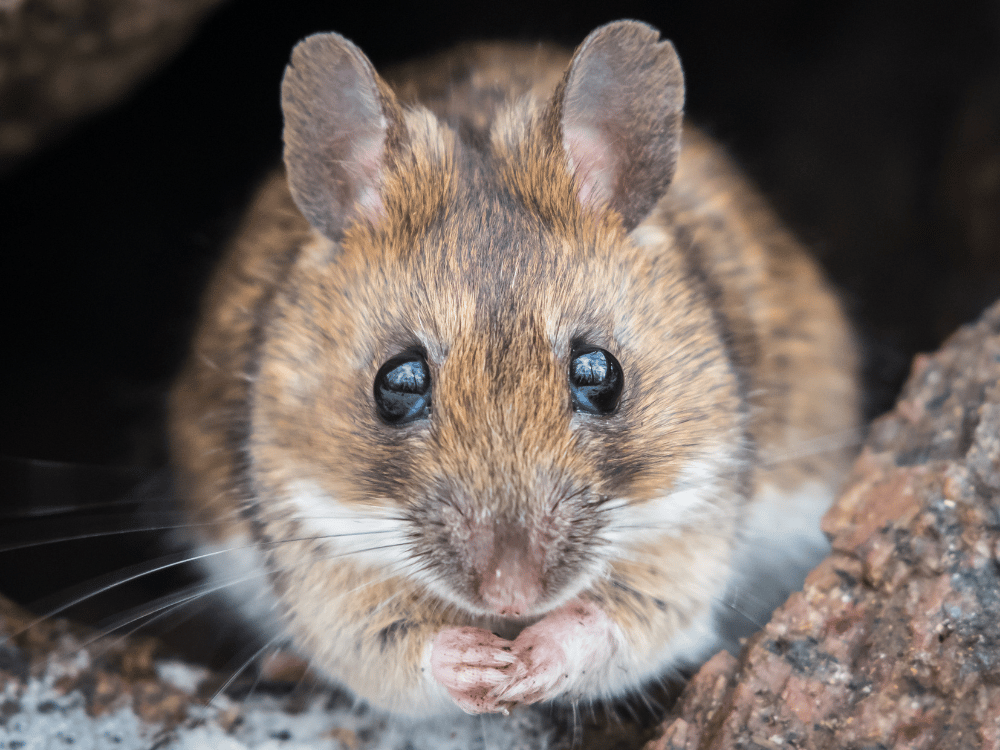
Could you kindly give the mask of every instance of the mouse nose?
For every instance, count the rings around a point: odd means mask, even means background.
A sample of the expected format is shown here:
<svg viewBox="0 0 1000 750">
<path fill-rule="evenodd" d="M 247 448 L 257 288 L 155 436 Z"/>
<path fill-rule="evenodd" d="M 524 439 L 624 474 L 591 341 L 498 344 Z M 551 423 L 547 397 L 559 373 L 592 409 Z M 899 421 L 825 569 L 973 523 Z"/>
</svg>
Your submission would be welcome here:
<svg viewBox="0 0 1000 750">
<path fill-rule="evenodd" d="M 471 565 L 478 579 L 477 593 L 483 604 L 498 615 L 508 617 L 520 617 L 529 614 L 543 598 L 544 553 L 538 544 L 532 542 L 530 533 L 522 526 L 506 522 L 497 522 L 474 531 L 470 536 Z"/>
</svg>

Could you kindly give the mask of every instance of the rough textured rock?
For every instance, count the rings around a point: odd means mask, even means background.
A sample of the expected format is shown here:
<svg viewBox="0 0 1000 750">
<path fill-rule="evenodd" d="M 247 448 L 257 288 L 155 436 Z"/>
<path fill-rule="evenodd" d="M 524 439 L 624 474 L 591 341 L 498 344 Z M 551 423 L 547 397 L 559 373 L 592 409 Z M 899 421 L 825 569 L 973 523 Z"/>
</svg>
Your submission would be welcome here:
<svg viewBox="0 0 1000 750">
<path fill-rule="evenodd" d="M 0 173 L 48 139 L 65 129 L 70 121 L 112 103 L 165 60 L 186 40 L 204 14 L 221 0 L 0 0 Z"/>
<path fill-rule="evenodd" d="M 1000 571 L 997 559 L 1000 536 L 1000 307 L 997 303 L 974 325 L 959 330 L 936 355 L 919 357 L 895 410 L 874 424 L 850 485 L 824 523 L 833 540 L 833 553 L 809 577 L 803 592 L 792 596 L 738 660 L 719 654 L 694 677 L 650 750 L 707 750 L 711 748 L 802 748 L 839 750 L 893 748 L 1000 748 Z"/>
</svg>

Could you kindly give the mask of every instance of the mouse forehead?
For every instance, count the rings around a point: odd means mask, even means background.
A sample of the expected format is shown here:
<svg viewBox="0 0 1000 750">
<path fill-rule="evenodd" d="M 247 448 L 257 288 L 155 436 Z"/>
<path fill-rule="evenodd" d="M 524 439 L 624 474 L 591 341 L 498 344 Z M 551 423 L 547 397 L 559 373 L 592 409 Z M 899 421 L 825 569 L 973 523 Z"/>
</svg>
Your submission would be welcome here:
<svg viewBox="0 0 1000 750">
<path fill-rule="evenodd" d="M 402 210 L 375 231 L 353 233 L 344 244 L 342 263 L 353 270 L 344 281 L 352 289 L 352 305 L 364 295 L 377 338 L 384 339 L 384 355 L 401 346 L 423 345 L 434 358 L 442 358 L 459 339 L 508 348 L 528 334 L 543 331 L 551 346 L 565 351 L 574 330 L 589 330 L 607 323 L 613 311 L 614 283 L 607 274 L 620 272 L 622 258 L 613 264 L 608 257 L 624 237 L 602 236 L 591 227 L 575 227 L 573 232 L 553 230 L 548 223 L 490 179 L 466 177 L 440 206 L 435 218 L 422 226 L 408 225 L 410 214 Z"/>
<path fill-rule="evenodd" d="M 444 347 L 475 324 L 509 328 L 527 325 L 527 318 L 544 319 L 554 340 L 568 318 L 585 329 L 591 322 L 580 318 L 606 318 L 615 311 L 607 309 L 606 276 L 628 262 L 618 250 L 630 244 L 613 212 L 586 211 L 581 209 L 572 180 L 558 178 L 529 158 L 516 163 L 491 148 L 448 138 L 438 159 L 419 159 L 390 171 L 383 186 L 383 212 L 378 220 L 356 222 L 349 228 L 343 241 L 344 262 L 355 269 L 354 278 L 372 289 L 373 315 L 391 328 L 394 317 L 397 333 L 383 331 L 392 346 L 410 329 L 429 348 L 437 343 Z M 544 183 L 545 201 L 524 186 Z"/>
</svg>

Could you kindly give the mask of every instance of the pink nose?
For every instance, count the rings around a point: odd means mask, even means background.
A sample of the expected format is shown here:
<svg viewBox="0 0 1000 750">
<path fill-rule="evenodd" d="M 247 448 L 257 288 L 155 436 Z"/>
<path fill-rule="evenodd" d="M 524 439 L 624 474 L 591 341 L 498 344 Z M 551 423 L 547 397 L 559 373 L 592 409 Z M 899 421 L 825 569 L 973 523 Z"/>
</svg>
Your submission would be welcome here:
<svg viewBox="0 0 1000 750">
<path fill-rule="evenodd" d="M 537 544 L 533 544 L 527 531 L 518 525 L 499 522 L 475 529 L 470 536 L 470 561 L 479 581 L 478 594 L 483 604 L 500 616 L 517 617 L 526 615 L 541 601 L 543 594 L 543 584 L 544 554 Z"/>
<path fill-rule="evenodd" d="M 541 598 L 542 590 L 540 578 L 540 566 L 526 563 L 520 555 L 509 554 L 503 556 L 497 565 L 489 567 L 483 572 L 479 592 L 483 602 L 501 616 L 518 617 L 529 613 Z"/>
</svg>

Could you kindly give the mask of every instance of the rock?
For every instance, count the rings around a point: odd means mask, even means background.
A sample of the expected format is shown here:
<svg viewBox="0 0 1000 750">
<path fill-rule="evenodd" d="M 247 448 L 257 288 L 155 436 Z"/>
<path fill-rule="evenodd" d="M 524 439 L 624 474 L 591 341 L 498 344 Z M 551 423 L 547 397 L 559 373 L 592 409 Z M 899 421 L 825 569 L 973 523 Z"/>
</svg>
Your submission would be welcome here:
<svg viewBox="0 0 1000 750">
<path fill-rule="evenodd" d="M 950 748 L 1000 748 L 1000 570 L 997 559 L 1000 536 L 1000 302 L 988 310 L 977 324 L 963 327 L 935 355 L 919 357 L 895 410 L 875 422 L 847 489 L 823 522 L 834 550 L 746 648 L 739 661 L 721 654 L 706 664 L 691 681 L 649 750 L 708 750 L 712 748 Z"/>
<path fill-rule="evenodd" d="M 222 0 L 0 0 L 0 174 L 9 169 L 17 160 L 66 129 L 72 121 L 113 103 L 170 57 L 192 33 L 203 15 Z"/>
</svg>

